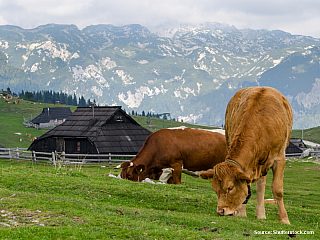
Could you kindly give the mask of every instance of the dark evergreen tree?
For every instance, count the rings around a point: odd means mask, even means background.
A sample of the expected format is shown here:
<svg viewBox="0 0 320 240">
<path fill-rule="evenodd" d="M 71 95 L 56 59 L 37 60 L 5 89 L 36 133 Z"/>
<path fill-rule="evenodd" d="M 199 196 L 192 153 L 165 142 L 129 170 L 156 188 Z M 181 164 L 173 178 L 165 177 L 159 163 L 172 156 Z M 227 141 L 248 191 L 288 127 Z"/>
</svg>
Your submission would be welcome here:
<svg viewBox="0 0 320 240">
<path fill-rule="evenodd" d="M 83 96 L 83 94 L 80 99 L 79 97 L 79 106 L 81 107 L 85 107 L 86 106 L 86 102 Z"/>
<path fill-rule="evenodd" d="M 73 100 L 73 104 L 71 105 L 77 106 L 78 105 L 77 98 L 74 92 Z"/>
</svg>

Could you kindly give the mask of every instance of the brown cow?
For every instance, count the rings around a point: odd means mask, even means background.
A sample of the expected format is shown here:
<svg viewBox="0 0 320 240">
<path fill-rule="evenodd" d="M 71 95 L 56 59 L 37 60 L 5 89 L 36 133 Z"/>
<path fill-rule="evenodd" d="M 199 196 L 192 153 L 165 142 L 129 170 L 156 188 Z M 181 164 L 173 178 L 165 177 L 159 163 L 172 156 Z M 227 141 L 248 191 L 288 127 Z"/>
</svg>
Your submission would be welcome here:
<svg viewBox="0 0 320 240">
<path fill-rule="evenodd" d="M 283 198 L 283 176 L 285 165 L 285 150 L 289 143 L 293 119 L 292 109 L 288 101 L 278 90 L 268 87 L 250 87 L 238 91 L 229 102 L 227 108 L 225 118 L 226 140 L 228 148 L 228 154 L 225 162 L 215 166 L 213 170 L 201 173 L 200 176 L 205 179 L 212 179 L 212 186 L 218 197 L 218 202 L 217 211 L 219 215 L 227 215 L 246 216 L 244 202 L 249 194 L 248 193 L 249 183 L 257 181 L 256 185 L 257 193 L 257 200 L 256 217 L 259 219 L 265 219 L 264 196 L 267 172 L 271 168 L 273 172 L 272 191 L 278 205 L 278 217 L 280 222 L 290 224 L 287 213 L 284 207 Z"/>
<path fill-rule="evenodd" d="M 198 171 L 210 169 L 215 165 L 225 160 L 227 149 L 224 135 L 219 133 L 196 129 L 185 128 L 183 129 L 162 129 L 155 132 L 148 136 L 143 146 L 135 157 L 129 162 L 125 162 L 121 164 L 122 169 L 121 176 L 122 178 L 140 182 L 151 175 L 153 175 L 157 179 L 164 168 L 173 168 L 172 184 L 181 184 L 181 176 L 182 168 L 194 171 Z"/>
</svg>

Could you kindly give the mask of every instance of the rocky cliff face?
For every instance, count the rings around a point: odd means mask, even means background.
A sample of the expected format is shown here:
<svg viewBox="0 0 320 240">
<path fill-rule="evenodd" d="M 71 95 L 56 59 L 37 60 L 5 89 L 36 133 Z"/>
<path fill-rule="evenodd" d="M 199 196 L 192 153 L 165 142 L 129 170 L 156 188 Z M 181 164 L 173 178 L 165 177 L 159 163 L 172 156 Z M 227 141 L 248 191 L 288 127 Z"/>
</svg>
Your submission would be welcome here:
<svg viewBox="0 0 320 240">
<path fill-rule="evenodd" d="M 122 105 L 127 111 L 170 112 L 172 117 L 180 120 L 220 126 L 224 121 L 224 111 L 229 100 L 236 91 L 242 87 L 263 85 L 277 88 L 288 98 L 293 107 L 295 116 L 294 127 L 299 128 L 318 126 L 320 121 L 316 110 L 319 106 L 320 98 L 320 73 L 319 69 L 320 55 L 320 44 L 318 39 L 302 36 L 296 36 L 280 31 L 254 30 L 249 29 L 239 30 L 232 26 L 215 23 L 208 23 L 197 26 L 183 25 L 178 24 L 158 27 L 151 32 L 141 25 L 131 25 L 120 27 L 109 25 L 90 26 L 80 31 L 75 25 L 61 25 L 51 24 L 28 30 L 13 26 L 0 26 L 0 49 L 7 57 L 7 61 L 1 61 L 0 66 L 8 65 L 19 73 L 19 77 L 14 77 L 14 70 L 6 71 L 0 69 L 0 76 L 9 76 L 0 78 L 0 88 L 10 87 L 15 93 L 24 90 L 47 90 L 62 91 L 70 94 L 83 95 L 88 99 L 95 99 L 99 105 Z M 24 77 L 20 77 L 23 70 Z"/>
</svg>

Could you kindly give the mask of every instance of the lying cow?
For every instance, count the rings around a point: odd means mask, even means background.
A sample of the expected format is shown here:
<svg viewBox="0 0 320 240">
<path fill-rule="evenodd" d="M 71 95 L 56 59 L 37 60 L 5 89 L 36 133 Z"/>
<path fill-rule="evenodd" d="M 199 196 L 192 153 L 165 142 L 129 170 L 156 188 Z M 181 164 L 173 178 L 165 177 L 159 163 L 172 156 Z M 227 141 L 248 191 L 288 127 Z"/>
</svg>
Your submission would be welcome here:
<svg viewBox="0 0 320 240">
<path fill-rule="evenodd" d="M 177 184 L 181 184 L 181 176 L 182 168 L 192 171 L 197 171 L 211 169 L 218 163 L 224 161 L 227 153 L 226 143 L 224 135 L 216 132 L 212 132 L 204 130 L 186 128 L 184 129 L 162 129 L 150 135 L 146 140 L 143 146 L 136 156 L 129 162 L 125 162 L 121 164 L 122 169 L 121 176 L 122 178 L 134 181 L 141 181 L 153 174 L 159 176 L 159 173 L 165 168 L 173 168 L 172 183 Z"/>
<path fill-rule="evenodd" d="M 248 188 L 250 183 L 256 181 L 257 200 L 256 217 L 259 219 L 265 219 L 264 196 L 267 172 L 271 168 L 273 172 L 272 191 L 278 205 L 278 217 L 280 222 L 290 224 L 287 213 L 284 207 L 283 198 L 283 176 L 285 165 L 285 150 L 289 143 L 293 119 L 292 109 L 288 101 L 278 90 L 268 87 L 250 87 L 238 91 L 229 102 L 227 108 L 225 118 L 225 131 L 228 150 L 227 160 L 215 166 L 213 170 L 200 173 L 200 177 L 207 179 L 212 178 L 212 184 L 213 190 L 218 194 L 218 202 L 217 211 L 219 215 L 227 215 L 246 216 L 245 205 L 242 206 L 249 194 Z"/>
</svg>

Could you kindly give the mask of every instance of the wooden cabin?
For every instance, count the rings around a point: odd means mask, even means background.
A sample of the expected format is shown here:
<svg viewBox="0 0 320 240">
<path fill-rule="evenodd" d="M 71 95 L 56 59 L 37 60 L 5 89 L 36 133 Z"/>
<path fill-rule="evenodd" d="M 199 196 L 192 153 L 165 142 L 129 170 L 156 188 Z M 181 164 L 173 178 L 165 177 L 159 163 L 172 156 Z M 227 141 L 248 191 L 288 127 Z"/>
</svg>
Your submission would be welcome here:
<svg viewBox="0 0 320 240">
<path fill-rule="evenodd" d="M 31 121 L 37 129 L 40 128 L 50 127 L 54 127 L 61 124 L 66 121 L 66 120 L 72 113 L 69 107 L 58 107 L 54 108 L 43 108 L 43 110 L 41 114 L 40 114 L 32 120 Z"/>
<path fill-rule="evenodd" d="M 289 145 L 286 149 L 286 154 L 293 156 L 293 154 L 301 155 L 302 152 L 307 149 L 307 147 L 301 138 L 291 138 L 289 144 Z"/>
<path fill-rule="evenodd" d="M 98 154 L 96 153 L 106 154 L 110 153 L 115 154 L 137 154 L 143 145 L 146 139 L 152 132 L 139 125 L 139 124 L 118 106 L 109 106 L 107 107 L 78 107 L 65 122 L 46 133 L 37 139 L 29 146 L 28 150 L 32 150 L 40 152 L 50 152 L 55 151 L 60 152 L 71 153 Z"/>
</svg>

